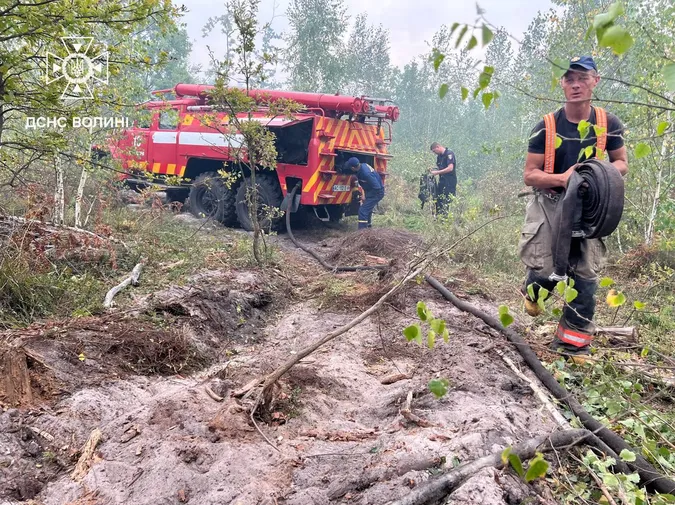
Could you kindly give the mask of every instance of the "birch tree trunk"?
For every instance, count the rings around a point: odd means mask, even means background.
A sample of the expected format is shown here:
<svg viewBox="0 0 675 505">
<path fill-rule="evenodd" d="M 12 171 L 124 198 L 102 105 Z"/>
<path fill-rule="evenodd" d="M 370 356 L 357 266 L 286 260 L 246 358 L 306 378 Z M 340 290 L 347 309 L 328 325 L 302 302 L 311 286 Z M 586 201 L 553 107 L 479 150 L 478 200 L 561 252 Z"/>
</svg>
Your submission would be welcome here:
<svg viewBox="0 0 675 505">
<path fill-rule="evenodd" d="M 82 203 L 84 190 L 88 175 L 87 167 L 83 167 L 77 191 L 75 202 L 75 228 L 81 228 L 82 226 L 81 218 L 82 214 Z"/>
<path fill-rule="evenodd" d="M 656 186 L 653 198 L 652 207 L 649 217 L 645 234 L 645 241 L 647 245 L 651 245 L 655 232 L 655 223 L 658 213 L 661 196 L 663 177 L 664 166 L 666 162 L 666 157 L 668 153 L 668 144 L 665 137 L 662 142 Z M 667 116 L 667 121 L 670 122 L 671 118 L 671 114 L 669 110 Z"/>
<path fill-rule="evenodd" d="M 65 207 L 64 184 L 64 177 L 63 168 L 58 152 L 54 159 L 55 163 L 56 179 L 55 197 L 54 218 L 53 220 L 55 224 L 60 225 L 64 224 Z"/>
</svg>

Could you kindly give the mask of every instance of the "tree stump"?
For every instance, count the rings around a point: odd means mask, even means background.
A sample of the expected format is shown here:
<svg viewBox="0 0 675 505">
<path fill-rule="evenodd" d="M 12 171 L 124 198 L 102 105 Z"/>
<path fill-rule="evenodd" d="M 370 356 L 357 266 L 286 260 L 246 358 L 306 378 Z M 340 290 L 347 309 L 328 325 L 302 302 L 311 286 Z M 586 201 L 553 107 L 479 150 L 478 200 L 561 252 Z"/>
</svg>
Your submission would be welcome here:
<svg viewBox="0 0 675 505">
<path fill-rule="evenodd" d="M 10 406 L 18 406 L 31 403 L 33 398 L 30 381 L 30 377 L 27 364 L 26 355 L 22 347 L 22 342 L 19 340 L 13 342 L 11 341 L 0 342 L 0 402 Z"/>
</svg>

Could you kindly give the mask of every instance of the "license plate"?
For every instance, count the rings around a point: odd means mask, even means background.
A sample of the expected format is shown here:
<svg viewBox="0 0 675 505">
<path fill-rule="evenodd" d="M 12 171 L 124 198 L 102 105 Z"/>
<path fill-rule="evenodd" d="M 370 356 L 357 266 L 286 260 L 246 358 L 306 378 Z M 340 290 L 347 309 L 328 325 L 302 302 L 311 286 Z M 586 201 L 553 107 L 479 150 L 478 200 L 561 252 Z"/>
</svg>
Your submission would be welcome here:
<svg viewBox="0 0 675 505">
<path fill-rule="evenodd" d="M 334 185 L 333 188 L 333 192 L 348 192 L 350 189 L 351 188 L 347 185 Z"/>
</svg>

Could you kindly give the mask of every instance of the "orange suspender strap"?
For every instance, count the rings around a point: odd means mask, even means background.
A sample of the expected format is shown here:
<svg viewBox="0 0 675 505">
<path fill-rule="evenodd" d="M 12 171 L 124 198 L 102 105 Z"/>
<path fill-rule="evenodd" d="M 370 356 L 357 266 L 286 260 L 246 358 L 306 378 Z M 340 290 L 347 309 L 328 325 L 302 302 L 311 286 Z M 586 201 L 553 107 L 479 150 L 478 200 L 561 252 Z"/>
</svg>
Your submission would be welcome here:
<svg viewBox="0 0 675 505">
<path fill-rule="evenodd" d="M 596 125 L 604 130 L 600 135 L 597 135 L 596 153 L 597 158 L 599 152 L 601 153 L 605 151 L 607 142 L 607 116 L 606 111 L 602 108 L 598 107 L 594 107 L 596 118 Z"/>
<path fill-rule="evenodd" d="M 544 172 L 550 174 L 554 173 L 555 161 L 555 151 L 556 129 L 556 123 L 554 113 L 550 113 L 544 116 L 545 131 L 545 135 Z"/>
</svg>

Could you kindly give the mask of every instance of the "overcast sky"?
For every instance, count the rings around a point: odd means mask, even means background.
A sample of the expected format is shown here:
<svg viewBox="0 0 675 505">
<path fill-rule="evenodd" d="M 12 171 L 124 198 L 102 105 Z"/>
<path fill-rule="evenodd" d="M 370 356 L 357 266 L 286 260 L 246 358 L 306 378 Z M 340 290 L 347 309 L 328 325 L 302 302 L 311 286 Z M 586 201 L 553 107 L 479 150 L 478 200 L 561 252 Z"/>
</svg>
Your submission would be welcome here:
<svg viewBox="0 0 675 505">
<path fill-rule="evenodd" d="M 442 24 L 450 25 L 454 22 L 471 23 L 476 20 L 476 4 L 470 1 L 416 0 L 343 0 L 352 19 L 358 14 L 363 12 L 367 13 L 370 24 L 380 24 L 389 30 L 392 63 L 401 66 L 428 50 L 427 43 Z M 209 0 L 173 0 L 176 5 L 185 5 L 189 12 L 182 18 L 193 46 L 191 62 L 207 68 L 209 60 L 206 44 L 216 49 L 223 39 L 215 33 L 205 39 L 202 35 L 202 29 L 209 17 L 224 14 L 224 2 Z M 494 24 L 505 27 L 509 32 L 519 38 L 539 11 L 545 11 L 552 7 L 550 0 L 480 0 L 479 5 L 487 12 L 486 16 Z M 285 13 L 290 0 L 261 0 L 259 22 L 272 22 L 272 27 L 278 32 L 287 31 L 288 23 Z"/>
</svg>

